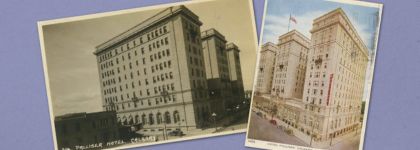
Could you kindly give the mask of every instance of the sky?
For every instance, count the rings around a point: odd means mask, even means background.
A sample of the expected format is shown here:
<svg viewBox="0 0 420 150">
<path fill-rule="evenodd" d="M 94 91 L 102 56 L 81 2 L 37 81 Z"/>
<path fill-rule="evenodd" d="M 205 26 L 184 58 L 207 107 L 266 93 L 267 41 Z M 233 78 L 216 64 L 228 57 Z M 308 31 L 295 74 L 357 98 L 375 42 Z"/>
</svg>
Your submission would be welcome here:
<svg viewBox="0 0 420 150">
<path fill-rule="evenodd" d="M 310 30 L 312 27 L 313 20 L 329 12 L 338 8 L 342 8 L 350 20 L 370 52 L 373 57 L 376 53 L 376 42 L 377 36 L 376 32 L 378 27 L 379 17 L 378 17 L 380 9 L 378 7 L 379 5 L 375 7 L 371 7 L 351 4 L 347 3 L 341 3 L 333 1 L 317 0 L 268 0 L 267 3 L 266 15 L 264 19 L 264 26 L 262 37 L 262 43 L 270 42 L 277 43 L 279 36 L 288 32 L 289 18 L 290 16 L 294 17 L 297 23 L 291 21 L 289 31 L 295 29 L 305 35 L 306 37 L 311 38 Z M 363 102 L 370 98 L 370 91 L 372 82 L 374 63 L 374 59 L 370 61 L 366 70 L 367 74 Z"/>
<path fill-rule="evenodd" d="M 344 11 L 358 32 L 365 44 L 370 50 L 374 49 L 375 38 L 378 19 L 377 15 L 379 11 L 378 8 L 334 2 L 333 1 L 315 0 L 268 0 L 263 32 L 262 43 L 270 42 L 277 43 L 278 36 L 288 32 L 289 15 L 293 16 L 297 21 L 297 23 L 291 22 L 290 25 L 290 30 L 295 29 L 302 33 L 309 38 L 311 37 L 309 32 L 312 27 L 313 20 L 333 10 L 341 7 Z"/>
<path fill-rule="evenodd" d="M 165 8 L 160 8 L 136 12 L 84 20 L 61 23 L 43 26 L 43 31 L 45 50 L 45 57 L 48 73 L 53 115 L 57 116 L 70 113 L 102 111 L 102 107 L 98 69 L 95 55 L 93 55 L 96 46 L 104 42 L 139 23 Z M 224 34 L 228 42 L 232 42 L 239 46 L 240 51 L 241 66 L 245 90 L 251 90 L 256 60 L 256 39 L 255 26 L 253 26 L 250 8 L 248 1 L 240 0 L 216 0 L 196 3 L 185 5 L 191 10 L 198 15 L 203 24 L 200 31 L 213 28 Z"/>
</svg>

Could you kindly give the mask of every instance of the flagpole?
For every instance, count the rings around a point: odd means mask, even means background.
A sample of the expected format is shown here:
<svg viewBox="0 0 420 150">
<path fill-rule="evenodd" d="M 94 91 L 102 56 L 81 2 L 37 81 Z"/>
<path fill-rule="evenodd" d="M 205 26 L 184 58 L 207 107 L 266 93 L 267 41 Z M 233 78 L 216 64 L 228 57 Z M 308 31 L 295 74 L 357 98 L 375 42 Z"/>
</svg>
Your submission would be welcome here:
<svg viewBox="0 0 420 150">
<path fill-rule="evenodd" d="M 291 16 L 291 12 L 289 16 L 288 28 L 288 32 L 289 32 L 290 26 Z"/>
</svg>

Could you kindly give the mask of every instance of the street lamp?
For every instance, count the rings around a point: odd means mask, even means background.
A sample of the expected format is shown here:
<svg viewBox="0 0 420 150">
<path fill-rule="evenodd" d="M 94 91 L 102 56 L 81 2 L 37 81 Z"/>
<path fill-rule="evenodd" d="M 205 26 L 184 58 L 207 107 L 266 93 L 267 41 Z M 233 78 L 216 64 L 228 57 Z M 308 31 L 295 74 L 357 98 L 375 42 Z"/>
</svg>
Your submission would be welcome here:
<svg viewBox="0 0 420 150">
<path fill-rule="evenodd" d="M 167 122 L 165 121 L 167 121 L 164 115 L 164 122 L 163 120 L 164 124 L 164 131 L 163 129 L 164 135 L 164 139 L 165 137 L 167 141 L 168 139 L 167 135 L 168 136 L 167 134 L 166 125 Z"/>
<path fill-rule="evenodd" d="M 166 137 L 166 141 L 168 139 L 167 136 L 166 124 L 168 120 L 169 119 L 165 117 L 167 117 L 165 113 L 163 116 L 164 130 L 163 129 L 164 136 L 164 140 Z M 169 97 L 169 94 L 166 89 L 162 89 L 164 90 L 161 92 L 161 95 L 164 101 L 166 101 L 166 98 Z"/>
<path fill-rule="evenodd" d="M 216 120 L 216 116 L 218 115 L 214 112 L 213 111 L 212 115 L 214 123 L 215 129 L 217 132 Z"/>
</svg>

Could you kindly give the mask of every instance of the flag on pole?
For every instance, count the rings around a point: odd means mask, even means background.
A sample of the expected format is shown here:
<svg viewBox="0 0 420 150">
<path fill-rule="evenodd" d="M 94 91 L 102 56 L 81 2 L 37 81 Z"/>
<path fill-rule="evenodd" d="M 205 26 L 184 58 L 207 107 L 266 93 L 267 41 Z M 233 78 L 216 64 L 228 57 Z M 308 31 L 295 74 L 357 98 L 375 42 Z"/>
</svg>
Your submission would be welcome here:
<svg viewBox="0 0 420 150">
<path fill-rule="evenodd" d="M 293 23 L 297 24 L 297 20 L 292 16 L 290 14 L 290 21 L 295 22 Z"/>
<path fill-rule="evenodd" d="M 296 24 L 297 24 L 297 20 L 293 17 L 292 18 L 291 12 L 289 16 L 289 20 L 288 23 L 289 21 L 288 26 L 288 31 L 289 33 L 290 25 L 291 20 L 292 21 Z"/>
</svg>

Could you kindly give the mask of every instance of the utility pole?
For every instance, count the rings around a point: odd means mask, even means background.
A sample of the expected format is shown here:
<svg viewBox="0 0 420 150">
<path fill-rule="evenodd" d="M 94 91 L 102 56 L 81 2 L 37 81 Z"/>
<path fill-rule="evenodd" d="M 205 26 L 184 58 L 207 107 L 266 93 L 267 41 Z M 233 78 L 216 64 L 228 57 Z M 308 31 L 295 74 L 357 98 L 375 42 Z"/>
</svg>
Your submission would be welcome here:
<svg viewBox="0 0 420 150">
<path fill-rule="evenodd" d="M 169 119 L 165 117 L 167 117 L 165 113 L 163 116 L 163 120 L 164 126 L 163 132 L 164 136 L 163 134 L 164 139 L 168 140 L 167 135 L 166 128 L 166 124 L 168 120 Z M 162 90 L 161 95 L 164 101 L 166 101 L 166 98 L 169 97 L 169 93 L 165 90 L 167 89 L 163 89 L 163 92 Z"/>
</svg>

